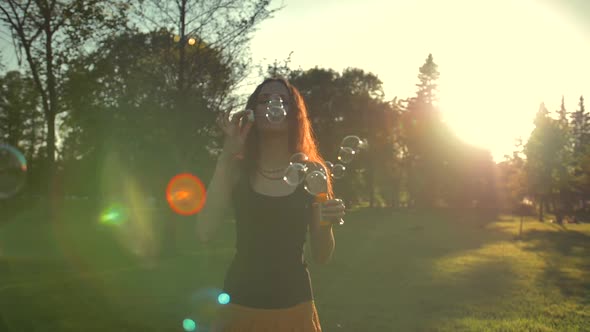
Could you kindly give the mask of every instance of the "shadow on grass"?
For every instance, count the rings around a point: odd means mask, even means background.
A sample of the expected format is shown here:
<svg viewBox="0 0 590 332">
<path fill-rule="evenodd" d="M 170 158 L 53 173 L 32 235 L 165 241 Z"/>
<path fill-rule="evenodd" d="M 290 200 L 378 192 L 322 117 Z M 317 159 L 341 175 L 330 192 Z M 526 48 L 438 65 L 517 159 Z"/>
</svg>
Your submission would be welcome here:
<svg viewBox="0 0 590 332">
<path fill-rule="evenodd" d="M 374 210 L 365 209 L 349 213 L 343 227 L 335 227 L 336 249 L 332 262 L 322 266 L 313 264 L 306 249 L 317 306 L 325 331 L 437 331 L 434 324 L 444 319 L 460 319 L 468 316 L 493 319 L 511 318 L 511 304 L 503 301 L 518 291 L 513 261 L 492 255 L 498 243 L 512 243 L 513 233 L 485 229 L 494 217 L 475 211 L 392 211 L 384 209 Z M 161 262 L 153 269 L 135 268 L 111 274 L 97 274 L 48 285 L 19 287 L 0 293 L 0 309 L 11 326 L 27 320 L 31 331 L 84 331 L 84 325 L 91 321 L 97 330 L 120 331 L 180 331 L 183 318 L 189 318 L 194 307 L 192 294 L 222 286 L 225 270 L 231 259 L 234 240 L 233 224 L 224 224 L 209 252 L 203 252 L 194 241 L 194 222 L 163 213 L 154 216 L 155 220 L 176 222 L 175 237 L 181 254 Z M 86 226 L 76 227 L 77 221 L 87 215 L 80 209 L 65 220 L 69 248 L 78 250 L 86 262 L 104 250 L 101 267 L 130 264 L 115 256 L 128 254 L 108 232 L 99 236 Z M 579 254 L 579 247 L 588 237 L 578 237 L 572 242 L 566 233 L 556 241 L 553 236 L 561 233 L 543 234 L 529 231 L 525 240 L 530 246 L 529 250 L 553 253 L 549 258 L 557 267 L 543 278 L 561 278 L 555 271 L 569 263 L 559 261 L 564 256 L 588 255 L 587 245 Z M 13 278 L 41 271 L 50 271 L 51 267 L 39 265 L 30 269 L 13 270 Z M 454 268 L 441 274 L 437 266 L 446 259 L 451 260 Z M 460 258 L 473 256 L 477 259 L 463 262 Z M 585 285 L 579 285 L 583 294 L 589 292 Z M 43 329 L 43 321 L 52 323 Z M 463 325 L 457 325 L 457 330 L 465 330 Z M 32 232 L 38 228 L 26 228 Z"/>
<path fill-rule="evenodd" d="M 481 226 L 489 223 L 492 217 L 488 215 L 480 215 L 475 211 L 463 214 L 453 211 L 403 211 L 371 210 L 367 209 L 353 212 L 344 227 L 335 229 L 336 249 L 333 260 L 329 265 L 323 266 L 312 265 L 312 277 L 315 286 L 320 317 L 327 331 L 432 331 L 429 320 L 450 316 L 458 304 L 469 303 L 487 303 L 489 294 L 500 294 L 513 288 L 511 262 L 490 260 L 479 263 L 447 278 L 441 278 L 435 268 L 436 262 L 443 258 L 479 250 L 486 245 L 501 239 L 510 238 L 506 234 L 485 232 Z"/>
<path fill-rule="evenodd" d="M 223 274 L 231 256 L 230 252 L 221 248 L 232 247 L 233 231 L 229 231 L 229 224 L 222 227 L 222 236 L 216 239 L 211 250 L 204 253 L 194 238 L 194 218 L 180 217 L 165 209 L 148 211 L 151 221 L 127 229 L 114 225 L 106 226 L 98 223 L 100 210 L 88 202 L 75 202 L 76 204 L 57 205 L 48 210 L 46 205 L 11 212 L 11 218 L 0 225 L 0 248 L 4 249 L 0 257 L 0 307 L 6 328 L 1 326 L 0 331 L 68 331 L 97 330 L 118 332 L 129 331 L 182 331 L 182 320 L 190 317 L 195 310 L 191 295 L 204 289 L 217 289 L 223 282 Z M 145 256 L 134 254 L 134 243 L 155 244 L 154 261 L 146 266 Z M 174 243 L 174 251 L 164 253 L 162 242 L 168 239 Z M 135 237 L 147 230 L 154 236 L 142 238 Z"/>
<path fill-rule="evenodd" d="M 553 225 L 558 231 L 553 231 L 531 230 L 525 233 L 523 240 L 526 244 L 524 250 L 542 253 L 547 264 L 544 273 L 545 275 L 543 279 L 548 280 L 558 287 L 564 296 L 579 298 L 584 304 L 590 304 L 590 267 L 590 236 L 581 232 L 569 229 L 563 225 Z"/>
</svg>

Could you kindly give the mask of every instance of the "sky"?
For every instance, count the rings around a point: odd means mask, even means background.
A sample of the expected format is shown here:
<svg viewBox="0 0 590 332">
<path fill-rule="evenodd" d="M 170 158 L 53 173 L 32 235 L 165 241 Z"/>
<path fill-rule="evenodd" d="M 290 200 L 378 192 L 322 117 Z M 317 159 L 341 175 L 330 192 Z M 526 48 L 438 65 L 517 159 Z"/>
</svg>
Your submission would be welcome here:
<svg viewBox="0 0 590 332">
<path fill-rule="evenodd" d="M 516 138 L 521 137 L 525 143 L 533 128 L 533 118 L 542 101 L 551 112 L 557 110 L 564 95 L 566 108 L 570 112 L 576 110 L 580 94 L 590 100 L 590 45 L 590 0 L 287 0 L 273 0 L 271 6 L 284 6 L 273 17 L 261 23 L 250 44 L 250 51 L 255 64 L 265 65 L 277 60 L 284 60 L 292 53 L 290 66 L 295 69 L 330 68 L 340 72 L 347 67 L 359 68 L 377 75 L 383 83 L 386 100 L 415 96 L 418 70 L 431 52 L 441 75 L 439 81 L 439 104 L 445 121 L 465 142 L 490 150 L 495 161 L 501 161 L 504 155 L 513 153 Z M 0 48 L 6 62 L 14 64 L 15 56 L 6 34 L 0 34 Z"/>
<path fill-rule="evenodd" d="M 270 19 L 261 24 L 251 43 L 251 52 L 255 62 L 266 63 L 287 58 L 292 51 L 291 67 L 305 69 L 317 66 L 341 71 L 348 67 L 356 67 L 377 75 L 383 83 L 386 98 L 415 96 L 418 70 L 431 52 L 440 71 L 439 88 L 440 106 L 445 122 L 464 140 L 473 145 L 489 149 L 496 161 L 501 161 L 504 155 L 512 153 L 517 137 L 527 140 L 533 128 L 532 120 L 542 101 L 550 111 L 557 111 L 563 95 L 567 111 L 576 110 L 580 95 L 590 96 L 590 41 L 590 1 L 582 0 L 561 1 L 555 0 L 403 0 L 283 0 L 272 2 L 285 7 Z"/>
</svg>

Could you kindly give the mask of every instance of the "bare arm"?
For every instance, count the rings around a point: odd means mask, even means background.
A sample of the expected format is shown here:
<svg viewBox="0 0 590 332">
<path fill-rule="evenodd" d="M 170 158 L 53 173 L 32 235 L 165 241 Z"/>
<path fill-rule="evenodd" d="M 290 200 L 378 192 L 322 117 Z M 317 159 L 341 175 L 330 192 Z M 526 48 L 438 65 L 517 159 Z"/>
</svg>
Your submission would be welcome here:
<svg viewBox="0 0 590 332">
<path fill-rule="evenodd" d="M 218 118 L 218 124 L 226 136 L 223 151 L 218 159 L 215 171 L 207 189 L 207 193 L 205 205 L 197 217 L 197 223 L 196 230 L 198 239 L 206 244 L 210 239 L 221 219 L 225 217 L 231 206 L 231 193 L 238 177 L 237 163 L 233 156 L 242 152 L 246 137 L 253 123 L 251 111 L 246 110 L 237 113 L 230 121 L 229 111 Z"/>
<path fill-rule="evenodd" d="M 207 243 L 212 235 L 215 231 L 220 221 L 227 216 L 227 211 L 229 211 L 231 206 L 231 192 L 237 177 L 236 164 L 231 155 L 224 151 L 218 159 L 214 174 L 207 188 L 207 193 L 205 205 L 197 217 L 197 224 L 196 229 L 199 240 L 203 243 Z"/>
<path fill-rule="evenodd" d="M 324 264 L 330 261 L 335 247 L 335 242 L 332 227 L 333 223 L 330 221 L 340 221 L 344 214 L 345 207 L 341 199 L 330 199 L 322 203 L 318 202 L 312 204 L 312 218 L 309 229 L 312 254 L 314 261 L 320 264 Z"/>
<path fill-rule="evenodd" d="M 320 226 L 319 220 L 321 220 L 320 209 L 318 206 L 314 207 L 314 218 L 317 222 L 313 221 L 310 227 L 310 241 L 312 256 L 315 262 L 319 264 L 325 264 L 330 261 L 335 248 L 335 242 L 332 230 L 332 226 Z"/>
</svg>

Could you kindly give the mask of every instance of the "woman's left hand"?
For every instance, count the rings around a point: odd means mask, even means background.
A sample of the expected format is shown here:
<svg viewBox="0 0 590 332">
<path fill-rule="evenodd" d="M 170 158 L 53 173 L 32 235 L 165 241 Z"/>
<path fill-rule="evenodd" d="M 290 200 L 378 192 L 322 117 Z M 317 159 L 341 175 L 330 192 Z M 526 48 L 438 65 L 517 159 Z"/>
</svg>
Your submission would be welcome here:
<svg viewBox="0 0 590 332">
<path fill-rule="evenodd" d="M 323 220 L 328 219 L 338 221 L 344 217 L 345 213 L 345 205 L 341 199 L 330 199 L 320 204 L 321 216 Z"/>
<path fill-rule="evenodd" d="M 322 202 L 317 201 L 312 204 L 312 221 L 311 223 L 313 228 L 316 229 L 320 227 L 342 222 L 342 219 L 345 214 L 345 205 L 341 199 L 329 199 Z"/>
</svg>

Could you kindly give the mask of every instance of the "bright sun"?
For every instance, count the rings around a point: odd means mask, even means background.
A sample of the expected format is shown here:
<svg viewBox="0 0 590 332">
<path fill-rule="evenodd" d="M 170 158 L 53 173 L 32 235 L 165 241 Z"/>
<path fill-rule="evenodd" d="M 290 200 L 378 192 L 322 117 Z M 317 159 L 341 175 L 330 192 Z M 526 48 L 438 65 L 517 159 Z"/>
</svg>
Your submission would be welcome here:
<svg viewBox="0 0 590 332">
<path fill-rule="evenodd" d="M 439 89 L 440 105 L 445 120 L 458 136 L 469 143 L 490 150 L 495 161 L 501 161 L 504 154 L 512 154 L 516 137 L 521 137 L 525 143 L 533 127 L 533 120 L 540 103 L 544 101 L 549 111 L 557 111 L 563 94 L 568 112 L 574 111 L 590 79 L 590 46 L 588 35 L 566 12 L 566 1 L 550 0 L 416 0 L 408 1 L 375 0 L 315 1 L 313 12 L 306 9 L 312 0 L 285 0 L 287 7 L 258 32 L 251 47 L 258 60 L 283 59 L 293 51 L 292 68 L 310 69 L 317 66 L 341 71 L 348 67 L 359 68 L 374 73 L 381 79 L 388 101 L 396 97 L 403 98 L 415 96 L 418 69 L 430 52 L 440 70 Z M 307 36 L 297 45 L 284 35 Z"/>
<path fill-rule="evenodd" d="M 494 2 L 484 9 L 479 1 L 477 6 L 472 5 L 471 11 L 486 11 L 487 15 L 476 15 L 456 21 L 454 32 L 459 37 L 446 39 L 445 55 L 438 63 L 444 72 L 440 79 L 440 105 L 445 120 L 463 140 L 473 145 L 489 149 L 496 161 L 502 160 L 507 148 L 514 145 L 516 137 L 521 136 L 525 141 L 533 128 L 533 117 L 541 102 L 545 102 L 550 112 L 559 108 L 562 94 L 566 99 L 566 109 L 574 110 L 585 79 L 579 65 L 586 63 L 579 55 L 588 53 L 588 46 L 582 42 L 581 36 L 566 20 L 530 1 L 503 1 Z M 578 47 L 581 52 L 563 52 L 573 46 Z"/>
</svg>

